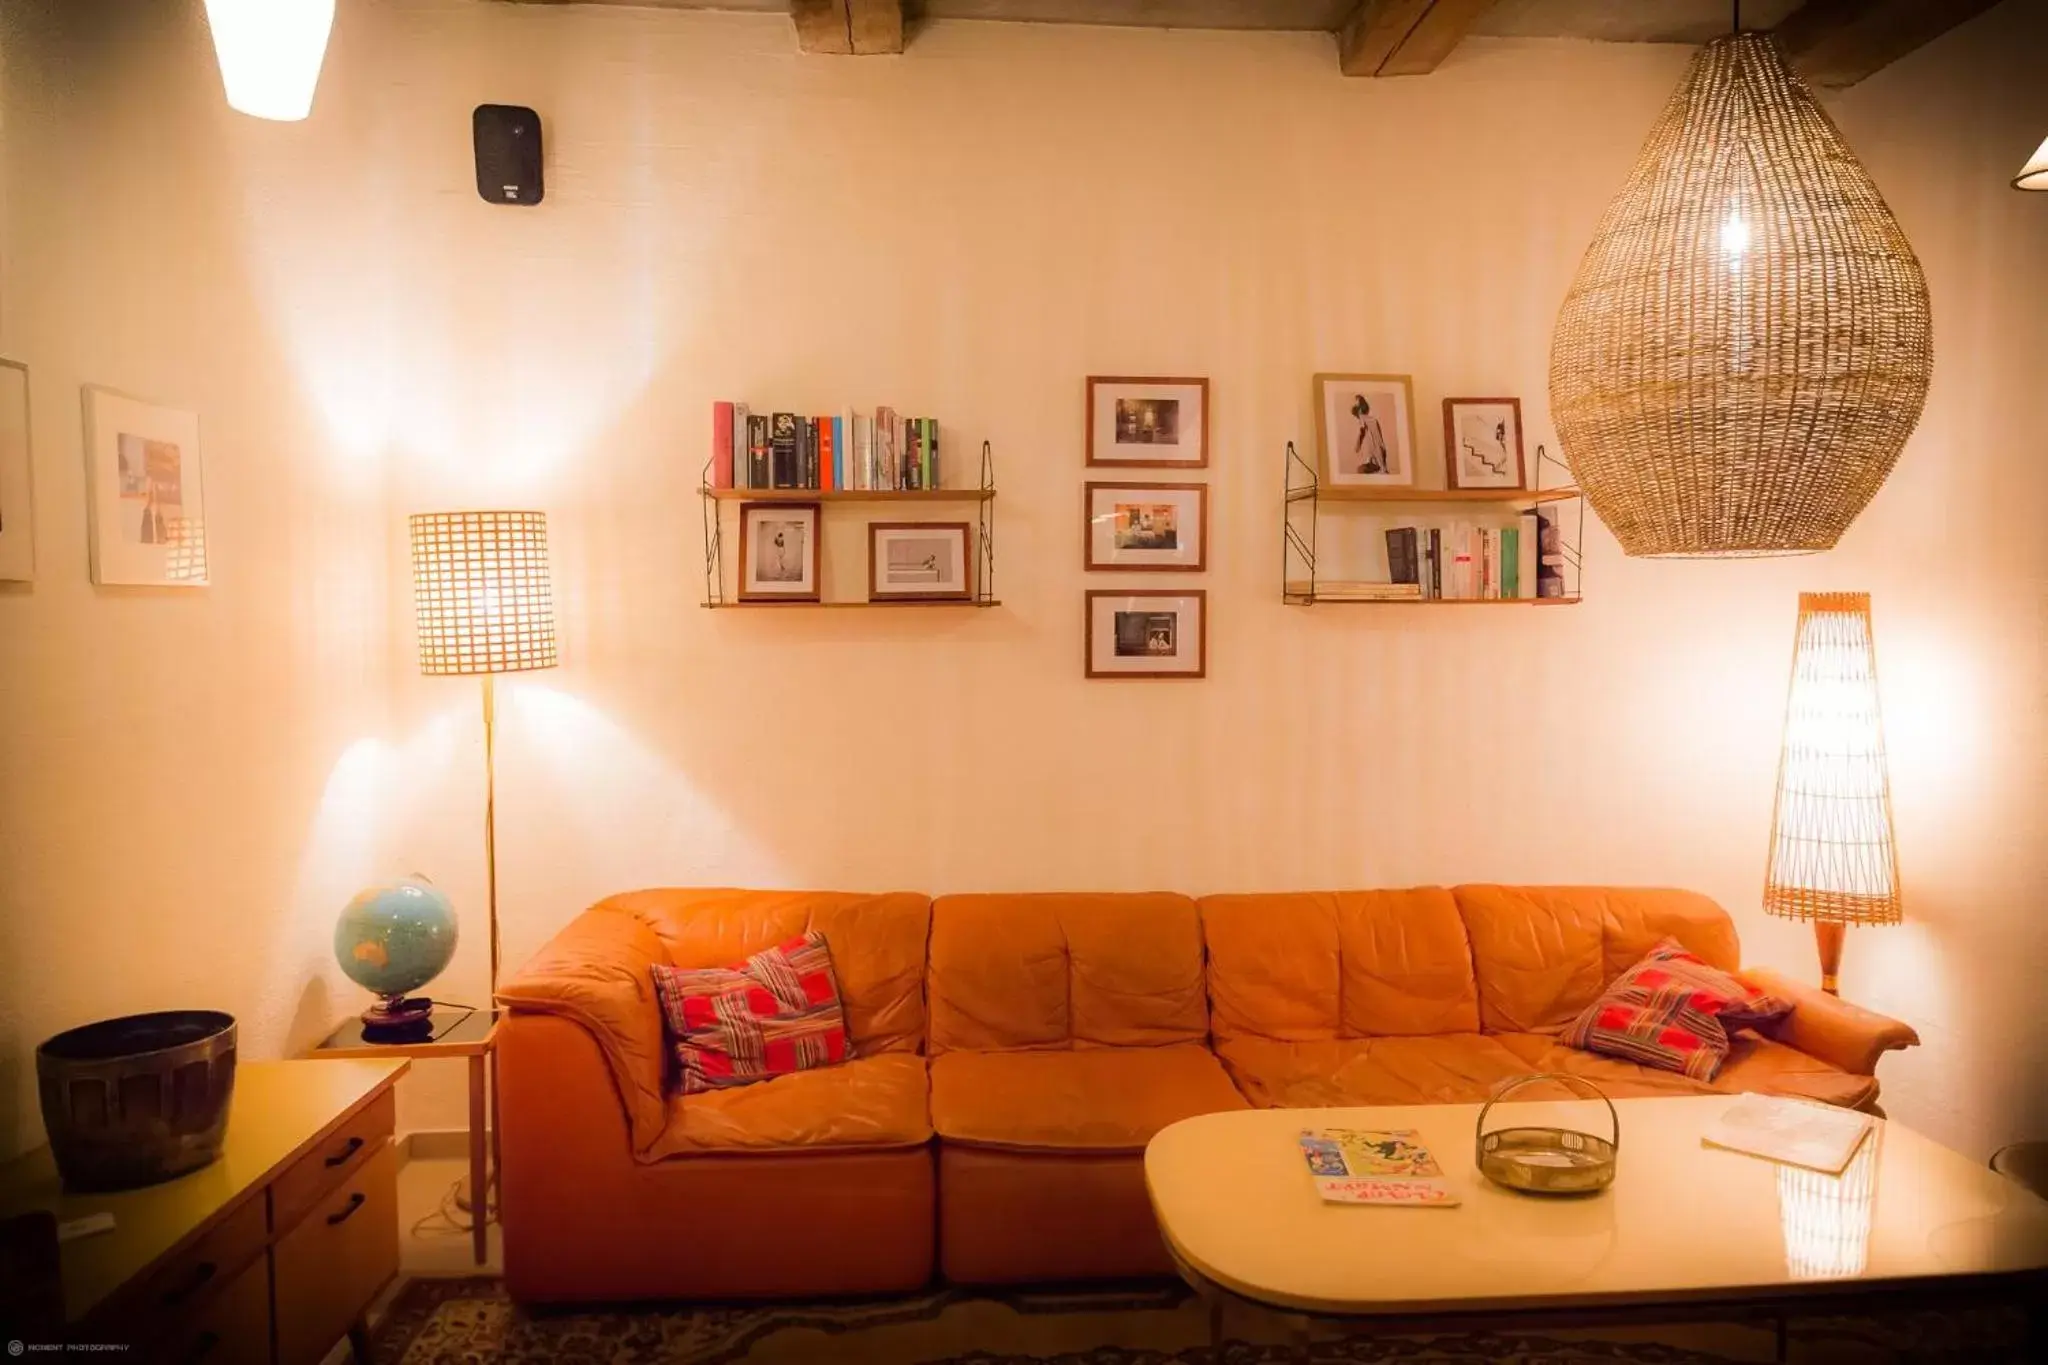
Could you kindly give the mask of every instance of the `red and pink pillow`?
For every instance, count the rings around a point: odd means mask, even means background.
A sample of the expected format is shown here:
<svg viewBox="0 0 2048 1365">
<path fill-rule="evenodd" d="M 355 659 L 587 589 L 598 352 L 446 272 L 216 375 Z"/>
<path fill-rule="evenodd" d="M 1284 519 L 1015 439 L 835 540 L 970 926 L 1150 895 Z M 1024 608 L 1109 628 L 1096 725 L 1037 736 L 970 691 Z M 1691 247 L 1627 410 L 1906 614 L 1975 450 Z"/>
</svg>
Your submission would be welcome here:
<svg viewBox="0 0 2048 1365">
<path fill-rule="evenodd" d="M 1684 1074 L 1699 1081 L 1711 1081 L 1730 1052 L 1728 1029 L 1769 1023 L 1793 1011 L 1793 1003 L 1749 986 L 1689 953 L 1675 940 L 1667 937 L 1620 977 L 1559 1036 L 1565 1045 Z"/>
<path fill-rule="evenodd" d="M 820 934 L 806 933 L 730 967 L 686 969 L 657 964 L 651 969 L 684 1094 L 747 1084 L 851 1059 L 855 1053 L 847 1034 L 842 1003 L 827 944 Z"/>
</svg>

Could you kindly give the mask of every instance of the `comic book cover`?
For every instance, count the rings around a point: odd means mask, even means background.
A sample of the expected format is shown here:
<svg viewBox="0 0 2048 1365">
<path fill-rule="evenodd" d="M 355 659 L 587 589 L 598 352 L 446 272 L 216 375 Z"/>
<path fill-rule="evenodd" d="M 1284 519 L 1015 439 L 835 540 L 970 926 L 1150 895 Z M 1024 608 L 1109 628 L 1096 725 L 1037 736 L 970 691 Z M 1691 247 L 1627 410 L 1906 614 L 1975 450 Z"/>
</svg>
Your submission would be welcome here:
<svg viewBox="0 0 2048 1365">
<path fill-rule="evenodd" d="M 1299 1142 L 1320 1196 L 1324 1201 L 1418 1207 L 1452 1207 L 1461 1202 L 1415 1130 L 1380 1131 L 1340 1129 L 1313 1129 L 1300 1132 Z"/>
</svg>

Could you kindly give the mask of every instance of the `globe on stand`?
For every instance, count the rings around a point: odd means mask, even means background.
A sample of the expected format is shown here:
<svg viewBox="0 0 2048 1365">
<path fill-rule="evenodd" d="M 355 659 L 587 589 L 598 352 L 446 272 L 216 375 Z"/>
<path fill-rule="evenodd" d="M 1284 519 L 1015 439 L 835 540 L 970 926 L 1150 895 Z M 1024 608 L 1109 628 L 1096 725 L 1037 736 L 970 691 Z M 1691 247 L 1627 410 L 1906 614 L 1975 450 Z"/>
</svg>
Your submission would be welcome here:
<svg viewBox="0 0 2048 1365">
<path fill-rule="evenodd" d="M 390 1040 L 425 1034 L 430 1028 L 431 998 L 410 995 L 440 974 L 451 961 L 458 937 L 457 919 L 450 899 L 423 877 L 415 876 L 359 892 L 341 912 L 335 930 L 334 947 L 341 969 L 353 981 L 379 997 L 362 1015 L 367 1038 Z"/>
</svg>

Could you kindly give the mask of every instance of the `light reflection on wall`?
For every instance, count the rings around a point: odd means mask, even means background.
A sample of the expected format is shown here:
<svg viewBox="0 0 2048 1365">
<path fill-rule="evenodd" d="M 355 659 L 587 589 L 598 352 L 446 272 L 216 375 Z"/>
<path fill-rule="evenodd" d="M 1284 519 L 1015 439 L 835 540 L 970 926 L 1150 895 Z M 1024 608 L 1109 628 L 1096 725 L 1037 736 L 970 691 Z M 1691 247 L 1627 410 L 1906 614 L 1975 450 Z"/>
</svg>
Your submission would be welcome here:
<svg viewBox="0 0 2048 1365">
<path fill-rule="evenodd" d="M 1839 1176 L 1781 1164 L 1777 1171 L 1778 1199 L 1788 1274 L 1798 1280 L 1855 1277 L 1865 1271 L 1872 1227 L 1883 1125 L 1880 1121 Z"/>
</svg>

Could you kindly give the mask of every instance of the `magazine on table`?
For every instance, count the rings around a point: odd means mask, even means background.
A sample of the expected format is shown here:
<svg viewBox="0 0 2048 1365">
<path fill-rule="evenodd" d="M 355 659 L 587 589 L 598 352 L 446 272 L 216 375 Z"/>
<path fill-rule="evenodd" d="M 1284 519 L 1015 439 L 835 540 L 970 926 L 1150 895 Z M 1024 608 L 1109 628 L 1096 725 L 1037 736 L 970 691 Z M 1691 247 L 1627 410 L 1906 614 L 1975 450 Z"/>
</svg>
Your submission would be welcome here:
<svg viewBox="0 0 2048 1365">
<path fill-rule="evenodd" d="M 1327 1202 L 1416 1207 L 1453 1207 L 1461 1201 L 1415 1130 L 1304 1129 L 1298 1140 L 1320 1197 Z"/>
<path fill-rule="evenodd" d="M 1731 1104 L 1708 1128 L 1702 1139 L 1705 1144 L 1838 1176 L 1847 1166 L 1875 1123 L 1870 1116 L 1836 1106 L 1782 1096 L 1746 1094 Z"/>
</svg>

